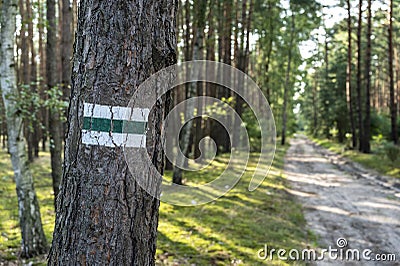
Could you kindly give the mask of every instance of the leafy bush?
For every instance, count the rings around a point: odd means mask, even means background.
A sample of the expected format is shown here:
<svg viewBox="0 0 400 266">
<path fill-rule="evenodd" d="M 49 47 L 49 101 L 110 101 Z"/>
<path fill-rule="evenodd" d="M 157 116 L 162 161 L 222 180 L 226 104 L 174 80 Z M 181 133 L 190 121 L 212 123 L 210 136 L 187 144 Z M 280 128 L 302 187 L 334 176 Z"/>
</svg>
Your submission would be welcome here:
<svg viewBox="0 0 400 266">
<path fill-rule="evenodd" d="M 377 113 L 376 111 L 372 111 L 371 114 L 371 134 L 372 136 L 376 136 L 383 135 L 385 139 L 389 140 L 390 139 L 391 127 L 390 117 L 388 115 Z"/>
<path fill-rule="evenodd" d="M 384 149 L 387 157 L 394 163 L 399 157 L 400 153 L 400 147 L 392 143 L 388 143 L 384 145 Z"/>
</svg>

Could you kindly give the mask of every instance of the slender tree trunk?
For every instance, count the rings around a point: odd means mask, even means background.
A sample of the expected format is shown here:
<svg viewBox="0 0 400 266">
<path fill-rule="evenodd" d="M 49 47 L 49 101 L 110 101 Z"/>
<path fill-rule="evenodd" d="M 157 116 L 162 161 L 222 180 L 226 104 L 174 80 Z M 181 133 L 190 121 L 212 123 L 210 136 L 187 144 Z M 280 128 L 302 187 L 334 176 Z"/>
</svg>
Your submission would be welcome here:
<svg viewBox="0 0 400 266">
<path fill-rule="evenodd" d="M 60 118 L 60 114 L 56 105 L 49 108 L 49 120 L 50 145 L 52 177 L 55 203 L 57 198 L 62 175 L 62 163 L 61 159 L 62 147 L 62 124 Z M 47 0 L 47 13 L 46 17 L 48 22 L 47 33 L 46 58 L 47 88 L 49 90 L 53 89 L 57 84 L 58 78 L 57 41 L 56 33 L 57 31 L 55 11 L 56 5 L 55 0 Z"/>
<path fill-rule="evenodd" d="M 45 87 L 47 84 L 46 63 L 46 59 L 44 39 L 44 33 L 45 21 L 43 12 L 44 6 L 42 0 L 38 0 L 38 28 L 39 42 L 38 40 L 39 47 L 40 63 L 39 74 L 41 79 L 39 83 L 39 93 L 42 100 L 46 100 L 47 98 L 45 91 Z M 44 107 L 40 107 L 40 118 L 41 125 L 40 130 L 40 134 L 42 145 L 42 151 L 46 151 L 47 136 L 48 122 L 48 110 Z"/>
<path fill-rule="evenodd" d="M 150 195 L 139 186 L 134 177 L 140 175 L 149 180 L 155 179 L 151 171 L 130 172 L 124 157 L 123 147 L 117 146 L 86 145 L 82 141 L 82 131 L 84 112 L 84 103 L 114 107 L 119 106 L 126 106 L 140 84 L 154 73 L 176 62 L 175 17 L 177 11 L 176 1 L 170 0 L 122 1 L 80 1 L 79 14 L 72 73 L 72 92 L 68 120 L 69 126 L 65 148 L 65 164 L 60 195 L 57 202 L 57 211 L 53 243 L 49 256 L 49 265 L 155 265 L 155 259 L 159 200 Z M 162 173 L 163 161 L 161 130 L 165 107 L 163 101 L 159 101 L 150 114 L 148 124 L 147 152 L 156 168 Z M 142 149 L 138 148 L 136 152 L 142 157 Z M 156 179 L 154 185 L 158 187 L 161 180 Z"/>
<path fill-rule="evenodd" d="M 197 31 L 197 40 L 199 47 L 197 58 L 192 58 L 195 60 L 204 60 L 205 40 L 204 31 L 206 24 L 206 15 L 207 7 L 209 0 L 203 0 L 199 5 L 198 13 L 199 19 Z M 203 130 L 203 121 L 202 117 L 198 117 L 196 120 L 194 135 L 194 142 L 193 140 L 194 148 L 193 146 L 194 152 L 194 158 L 200 158 L 200 150 L 199 146 L 200 140 L 204 137 Z M 204 96 L 204 89 L 205 85 L 202 81 L 197 84 L 197 96 Z M 197 107 L 196 105 L 198 115 L 199 114 L 203 113 L 203 109 L 204 105 L 203 101 L 199 101 Z"/>
<path fill-rule="evenodd" d="M 265 68 L 266 88 L 266 97 L 270 104 L 272 103 L 271 95 L 270 76 L 269 72 L 271 63 L 271 59 L 273 48 L 274 33 L 275 29 L 273 19 L 272 12 L 272 4 L 269 0 L 268 6 L 268 10 L 270 15 L 269 18 L 269 29 L 268 36 L 269 40 L 267 52 L 267 56 Z"/>
<path fill-rule="evenodd" d="M 286 141 L 287 119 L 287 108 L 289 97 L 290 76 L 291 72 L 292 54 L 293 45 L 294 41 L 295 23 L 295 17 L 293 13 L 291 15 L 291 19 L 290 38 L 288 48 L 288 59 L 286 73 L 285 77 L 284 92 L 284 96 L 282 120 L 281 144 L 281 145 L 285 145 Z"/>
<path fill-rule="evenodd" d="M 351 9 L 351 5 L 350 0 L 347 0 L 347 10 L 348 14 L 347 21 L 348 39 L 347 60 L 347 65 L 346 86 L 347 106 L 348 106 L 350 122 L 352 135 L 352 147 L 354 150 L 357 146 L 357 142 L 356 129 L 354 118 L 353 104 L 352 77 L 352 28 Z"/>
<path fill-rule="evenodd" d="M 207 34 L 206 47 L 206 59 L 211 61 L 215 61 L 215 35 L 214 10 L 216 1 L 214 0 L 210 0 L 210 4 L 209 7 L 210 11 L 208 15 L 208 23 L 209 29 Z M 206 86 L 206 94 L 211 97 L 215 97 L 217 96 L 215 84 L 207 83 Z M 206 131 L 205 135 L 210 136 L 211 136 L 211 129 L 212 123 L 211 119 L 207 119 L 206 121 L 205 130 Z M 210 73 L 208 69 L 205 72 Z"/>
<path fill-rule="evenodd" d="M 313 114 L 313 133 L 312 131 L 313 136 L 317 136 L 318 121 L 317 108 L 317 97 L 318 81 L 316 77 L 315 80 L 315 84 L 313 87 L 312 92 L 312 96 Z"/>
<path fill-rule="evenodd" d="M 362 79 L 361 75 L 362 71 L 362 64 L 361 60 L 362 50 L 361 41 L 362 35 L 362 8 L 363 0 L 359 0 L 359 12 L 358 16 L 357 39 L 357 112 L 358 116 L 359 150 L 363 152 L 363 143 L 364 135 L 363 122 L 363 118 L 362 111 L 363 113 L 362 102 L 362 92 L 361 94 Z"/>
<path fill-rule="evenodd" d="M 33 6 L 30 0 L 26 0 L 26 11 L 28 18 L 28 27 L 29 43 L 31 54 L 30 79 L 30 83 L 29 81 L 31 91 L 36 94 L 37 92 L 37 72 L 36 55 L 36 51 L 35 47 L 34 42 L 33 20 L 34 18 L 32 10 L 33 10 Z M 32 152 L 32 157 L 39 158 L 39 130 L 40 124 L 38 123 L 39 119 L 39 115 L 37 112 L 37 107 L 33 106 L 32 110 L 35 115 L 35 120 L 31 126 L 32 131 L 29 134 Z M 35 102 L 31 104 L 36 104 Z"/>
<path fill-rule="evenodd" d="M 62 18 L 61 33 L 62 31 L 61 38 L 61 64 L 62 68 L 61 79 L 61 85 L 63 90 L 64 100 L 68 100 L 70 95 L 71 66 L 72 48 L 73 44 L 72 31 L 71 26 L 72 28 L 72 8 L 70 4 L 70 0 L 62 0 Z"/>
<path fill-rule="evenodd" d="M 22 243 L 21 256 L 27 258 L 45 253 L 47 249 L 46 241 L 42 227 L 39 206 L 36 195 L 32 176 L 28 166 L 26 150 L 25 149 L 26 143 L 23 132 L 23 122 L 15 105 L 15 102 L 9 99 L 8 95 L 17 95 L 18 91 L 16 81 L 16 73 L 14 57 L 14 49 L 15 41 L 14 34 L 16 30 L 16 26 L 17 4 L 16 0 L 3 0 L 2 4 L 1 21 L 1 47 L 0 51 L 1 63 L 0 68 L 1 82 L 1 89 L 7 117 L 8 130 L 9 150 L 15 177 L 16 188 L 18 200 L 19 215 L 22 238 Z"/>
<path fill-rule="evenodd" d="M 389 19 L 388 38 L 389 48 L 388 46 L 389 58 L 389 80 L 390 102 L 391 124 L 391 137 L 392 141 L 396 144 L 398 144 L 398 140 L 397 117 L 397 105 L 395 95 L 395 93 L 393 63 L 394 54 L 393 43 L 393 0 L 390 0 Z"/>
<path fill-rule="evenodd" d="M 224 23 L 223 36 L 224 42 L 223 40 L 224 45 L 223 50 L 224 50 L 223 57 L 223 63 L 230 65 L 232 64 L 232 23 L 233 19 L 232 16 L 233 0 L 223 0 L 223 7 L 224 17 L 223 21 Z M 221 137 L 221 141 L 223 152 L 228 152 L 231 146 L 230 139 L 228 134 L 224 128 L 220 127 L 220 129 L 218 133 Z M 221 87 L 221 96 L 227 99 L 231 97 L 231 90 Z M 232 116 L 227 122 L 229 128 L 229 123 L 233 123 Z M 229 74 L 224 73 L 223 77 L 227 78 Z"/>
<path fill-rule="evenodd" d="M 367 38 L 366 61 L 366 71 L 365 69 L 366 77 L 366 82 L 365 109 L 366 107 L 365 114 L 364 126 L 363 147 L 363 153 L 371 153 L 370 137 L 371 138 L 370 134 L 371 130 L 371 105 L 370 101 L 371 89 L 371 46 L 372 24 L 372 0 L 368 0 L 368 7 L 367 30 Z"/>
<path fill-rule="evenodd" d="M 205 13 L 207 5 L 207 0 L 196 0 L 194 3 L 194 9 L 196 13 L 195 19 L 196 21 L 196 26 L 194 43 L 193 50 L 193 60 L 201 60 L 203 57 L 204 39 L 205 17 Z M 188 121 L 183 129 L 182 137 L 180 141 L 180 147 L 183 153 L 188 159 L 189 150 L 190 146 L 190 137 L 193 124 L 193 120 Z M 177 166 L 183 165 L 185 158 L 179 156 L 176 158 L 177 162 L 173 174 L 173 183 L 178 184 L 182 184 L 182 170 Z M 197 83 L 190 83 L 188 88 L 187 99 L 196 96 Z M 186 103 L 185 118 L 193 115 L 195 107 L 193 100 L 192 102 Z"/>
<path fill-rule="evenodd" d="M 29 29 L 30 20 L 29 11 L 30 6 L 25 6 L 25 1 L 19 0 L 19 10 L 21 17 L 21 28 L 20 32 L 21 52 L 21 60 L 20 71 L 21 75 L 20 80 L 20 85 L 24 87 L 24 90 L 27 90 L 30 85 L 31 77 L 31 73 L 30 50 Z M 28 158 L 29 162 L 32 162 L 34 158 L 34 150 L 33 146 L 32 129 L 31 120 L 26 120 L 24 124 L 25 128 L 25 135 L 27 142 L 28 152 L 27 150 Z M 32 112 L 32 105 L 30 108 Z"/>
</svg>

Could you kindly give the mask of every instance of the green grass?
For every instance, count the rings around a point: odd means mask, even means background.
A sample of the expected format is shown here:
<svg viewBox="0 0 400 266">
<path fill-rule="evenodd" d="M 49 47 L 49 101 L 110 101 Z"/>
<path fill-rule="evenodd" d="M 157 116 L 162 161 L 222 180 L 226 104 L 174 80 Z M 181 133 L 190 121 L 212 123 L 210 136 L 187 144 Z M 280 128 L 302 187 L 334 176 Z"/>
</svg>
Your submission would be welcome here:
<svg viewBox="0 0 400 266">
<path fill-rule="evenodd" d="M 3 149 L 0 153 L 0 241 L 0 262 L 3 260 L 17 260 L 19 251 L 21 240 L 18 216 L 18 206 L 12 167 L 9 156 Z M 40 205 L 43 228 L 47 239 L 49 243 L 52 238 L 55 216 L 53 202 L 53 196 L 51 176 L 50 157 L 50 153 L 40 153 L 40 157 L 31 165 L 31 169 L 35 182 L 35 188 Z M 44 258 L 41 257 L 30 260 L 36 264 L 43 264 Z"/>
<path fill-rule="evenodd" d="M 362 153 L 356 150 L 351 150 L 347 148 L 345 144 L 341 144 L 332 140 L 326 139 L 322 139 L 312 138 L 312 140 L 321 146 L 346 157 L 353 161 L 358 163 L 368 168 L 373 169 L 382 174 L 396 178 L 400 178 L 400 157 L 397 161 L 393 162 L 387 158 L 383 146 L 383 144 L 379 144 L 373 141 L 371 147 L 372 152 L 373 153 L 369 154 Z"/>
<path fill-rule="evenodd" d="M 162 203 L 160 209 L 158 245 L 156 257 L 158 265 L 239 265 L 257 265 L 261 264 L 276 265 L 283 265 L 291 262 L 281 262 L 277 260 L 264 262 L 259 260 L 256 255 L 258 250 L 263 248 L 267 243 L 269 248 L 281 248 L 288 249 L 315 246 L 315 237 L 304 229 L 305 223 L 301 207 L 285 189 L 288 185 L 282 174 L 283 160 L 287 147 L 280 147 L 277 151 L 273 166 L 267 178 L 261 186 L 254 192 L 248 192 L 248 187 L 252 173 L 256 165 L 257 154 L 252 154 L 249 165 L 249 169 L 233 190 L 221 198 L 209 204 L 193 207 L 178 207 Z M 3 151 L 0 151 L 0 232 L 0 261 L 17 261 L 20 242 L 20 230 L 18 224 L 17 202 L 13 174 L 8 155 Z M 54 220 L 53 196 L 51 183 L 49 154 L 42 153 L 32 166 L 36 188 L 41 208 L 42 219 L 45 233 L 49 243 L 51 242 Z M 218 173 L 222 171 L 227 160 L 228 156 L 220 156 L 213 164 L 213 172 L 186 173 L 184 177 L 188 184 L 198 184 L 205 183 L 215 178 Z M 31 260 L 36 265 L 43 265 L 45 261 L 45 256 Z M 167 178 L 172 175 L 168 171 Z"/>
</svg>

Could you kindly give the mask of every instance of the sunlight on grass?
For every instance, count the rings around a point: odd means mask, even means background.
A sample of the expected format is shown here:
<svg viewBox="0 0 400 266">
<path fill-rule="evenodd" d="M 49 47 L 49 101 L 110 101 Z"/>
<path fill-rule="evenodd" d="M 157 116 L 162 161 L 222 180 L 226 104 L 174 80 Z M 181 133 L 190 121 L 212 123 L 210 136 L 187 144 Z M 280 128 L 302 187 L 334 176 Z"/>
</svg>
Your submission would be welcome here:
<svg viewBox="0 0 400 266">
<path fill-rule="evenodd" d="M 269 175 L 258 190 L 252 192 L 248 192 L 248 186 L 257 163 L 258 154 L 252 154 L 247 171 L 237 185 L 223 197 L 209 204 L 195 207 L 179 207 L 161 203 L 160 211 L 159 234 L 157 256 L 157 264 L 162 265 L 224 265 L 231 264 L 256 265 L 266 263 L 259 260 L 256 255 L 258 250 L 266 244 L 272 248 L 301 248 L 315 242 L 315 238 L 304 229 L 305 221 L 301 210 L 301 206 L 294 202 L 294 198 L 284 191 L 287 186 L 286 180 L 282 177 L 283 157 L 287 147 L 278 149 L 274 163 Z M 201 174 L 190 172 L 184 173 L 188 185 L 197 185 L 211 180 L 217 177 L 223 170 L 229 157 L 224 155 L 219 157 L 217 162 L 212 164 L 214 172 Z M 270 265 L 281 265 L 285 262 L 276 261 L 266 261 Z M 173 174 L 168 171 L 167 176 Z"/>
<path fill-rule="evenodd" d="M 254 192 L 248 192 L 248 186 L 256 166 L 259 154 L 251 154 L 248 169 L 237 185 L 228 193 L 216 201 L 208 204 L 195 207 L 180 207 L 161 203 L 158 240 L 157 259 L 157 265 L 240 265 L 256 265 L 265 263 L 271 265 L 284 265 L 289 262 L 284 263 L 277 260 L 264 262 L 257 259 L 256 252 L 266 244 L 272 248 L 301 248 L 315 242 L 315 238 L 304 229 L 305 223 L 301 206 L 295 202 L 294 198 L 285 191 L 287 183 L 282 175 L 283 157 L 287 147 L 278 149 L 274 163 L 269 175 L 260 187 Z M 12 170 L 7 152 L 0 151 L 0 218 L 1 222 L 0 249 L 0 259 L 16 262 L 20 244 L 20 231 L 18 221 L 17 201 Z M 53 204 L 53 196 L 49 153 L 41 153 L 39 158 L 31 166 L 41 210 L 43 226 L 48 242 L 51 243 L 55 215 Z M 197 172 L 185 172 L 184 177 L 186 184 L 194 186 L 207 183 L 213 180 L 222 172 L 229 159 L 229 155 L 221 155 L 214 161 L 210 169 Z M 33 259 L 34 265 L 44 265 L 45 257 Z M 172 173 L 167 171 L 165 179 L 171 179 Z"/>
</svg>

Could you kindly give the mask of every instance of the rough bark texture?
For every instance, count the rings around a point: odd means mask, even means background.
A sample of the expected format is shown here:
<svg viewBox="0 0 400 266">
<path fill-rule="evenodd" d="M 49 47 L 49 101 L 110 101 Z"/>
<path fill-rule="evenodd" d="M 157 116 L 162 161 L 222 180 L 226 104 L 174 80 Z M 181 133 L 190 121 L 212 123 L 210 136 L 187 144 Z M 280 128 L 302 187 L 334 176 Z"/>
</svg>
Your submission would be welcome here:
<svg viewBox="0 0 400 266">
<path fill-rule="evenodd" d="M 33 6 L 30 0 L 25 1 L 26 6 L 26 10 L 28 19 L 28 27 L 29 43 L 31 54 L 30 62 L 31 66 L 30 77 L 30 88 L 33 93 L 37 93 L 37 72 L 36 55 L 36 51 L 34 43 L 33 18 L 34 18 L 32 10 Z M 39 124 L 37 121 L 39 120 L 39 116 L 35 113 L 36 119 L 32 125 L 31 130 L 29 133 L 29 143 L 28 147 L 30 146 L 32 150 L 29 155 L 33 158 L 39 158 Z M 35 111 L 33 107 L 31 111 Z"/>
<path fill-rule="evenodd" d="M 57 215 L 52 248 L 49 255 L 49 265 L 155 265 L 155 257 L 159 201 L 148 194 L 136 183 L 125 161 L 123 149 L 100 146 L 88 146 L 81 143 L 83 120 L 83 102 L 113 106 L 127 106 L 130 99 L 141 83 L 152 74 L 163 68 L 176 62 L 175 17 L 177 1 L 169 0 L 128 1 L 124 0 L 107 1 L 89 0 L 80 3 L 72 73 L 72 90 L 68 121 L 69 127 L 66 140 L 64 169 L 61 189 L 57 204 Z M 161 171 L 163 166 L 161 124 L 165 105 L 160 100 L 149 116 L 148 152 L 155 166 Z M 149 172 L 135 173 L 135 175 L 145 175 L 146 179 L 152 177 Z"/>
<path fill-rule="evenodd" d="M 46 240 L 43 232 L 39 207 L 34 187 L 32 176 L 28 166 L 28 160 L 25 147 L 26 143 L 23 132 L 23 123 L 14 101 L 9 99 L 8 95 L 17 95 L 18 91 L 16 81 L 16 74 L 14 58 L 14 45 L 15 40 L 14 35 L 16 27 L 17 4 L 15 0 L 5 0 L 2 2 L 1 25 L 1 46 L 0 53 L 1 63 L 0 68 L 2 97 L 5 105 L 8 128 L 8 132 L 9 150 L 15 177 L 16 188 L 18 200 L 19 217 L 22 237 L 22 243 L 21 256 L 29 258 L 46 252 Z"/>
<path fill-rule="evenodd" d="M 72 50 L 73 44 L 72 31 L 71 26 L 72 28 L 72 7 L 70 4 L 70 0 L 62 0 L 62 10 L 61 41 L 61 65 L 62 69 L 61 78 L 61 83 L 63 90 L 64 98 L 68 100 L 70 95 L 71 65 Z"/>
<path fill-rule="evenodd" d="M 368 0 L 368 8 L 367 31 L 367 39 L 366 62 L 366 67 L 365 71 L 366 79 L 365 109 L 364 131 L 363 140 L 363 145 L 362 145 L 364 153 L 371 153 L 370 137 L 371 139 L 371 106 L 370 102 L 371 82 L 371 46 L 372 24 L 372 0 Z"/>
<path fill-rule="evenodd" d="M 348 39 L 347 62 L 346 88 L 347 103 L 349 111 L 349 115 L 351 127 L 352 137 L 352 148 L 355 149 L 357 145 L 356 130 L 354 118 L 353 101 L 352 97 L 353 93 L 352 88 L 352 28 L 351 9 L 351 5 L 350 0 L 346 0 L 347 6 L 347 11 L 348 15 L 347 20 Z"/>
<path fill-rule="evenodd" d="M 388 59 L 389 65 L 389 79 L 390 101 L 391 123 L 391 136 L 392 140 L 396 145 L 398 142 L 397 119 L 397 105 L 395 95 L 394 79 L 393 62 L 394 55 L 393 42 L 393 0 L 390 1 L 389 20 L 388 36 L 389 48 L 389 61 Z"/>
<path fill-rule="evenodd" d="M 285 77 L 284 92 L 284 96 L 282 120 L 281 144 L 281 145 L 285 145 L 286 140 L 287 114 L 287 107 L 289 99 L 289 92 L 291 68 L 292 58 L 292 52 L 294 40 L 295 26 L 295 16 L 292 12 L 291 17 L 291 21 L 290 38 L 288 48 L 288 57 L 286 73 Z"/>
<path fill-rule="evenodd" d="M 194 41 L 193 50 L 193 60 L 199 60 L 203 59 L 204 39 L 205 15 L 207 4 L 207 0 L 196 0 L 194 6 L 196 13 L 196 36 Z M 183 129 L 182 136 L 180 142 L 180 146 L 184 155 L 188 157 L 189 153 L 190 143 L 190 137 L 191 131 L 193 124 L 193 120 L 189 120 Z M 174 167 L 173 176 L 173 183 L 178 184 L 182 184 L 182 170 L 178 167 Z M 185 118 L 193 115 L 196 106 L 195 106 L 194 102 L 186 103 Z M 192 82 L 188 87 L 187 98 L 195 97 L 196 95 L 197 84 Z M 183 165 L 185 158 L 179 156 L 175 159 L 180 161 L 175 165 Z"/>
<path fill-rule="evenodd" d="M 362 87 L 362 76 L 361 78 L 362 66 L 361 58 L 362 50 L 361 42 L 362 26 L 362 8 L 363 0 L 359 0 L 359 12 L 358 16 L 357 39 L 357 92 L 357 103 L 358 125 L 359 148 L 360 151 L 364 150 L 363 149 L 363 139 L 364 131 L 363 127 L 362 102 L 361 85 Z"/>
<path fill-rule="evenodd" d="M 62 125 L 58 108 L 54 107 L 50 107 L 49 112 L 49 125 L 50 141 L 51 163 L 53 186 L 55 201 L 57 198 L 62 175 L 62 161 L 61 157 L 62 149 L 62 140 L 63 136 L 62 131 Z M 48 22 L 47 33 L 46 60 L 47 88 L 51 89 L 57 85 L 58 78 L 57 73 L 58 73 L 57 62 L 57 42 L 56 33 L 57 29 L 56 25 L 55 6 L 55 0 L 47 0 L 46 3 L 47 9 L 47 13 L 46 17 Z"/>
<path fill-rule="evenodd" d="M 38 40 L 39 50 L 40 63 L 39 72 L 39 76 L 42 78 L 39 82 L 39 91 L 41 99 L 46 100 L 45 88 L 45 84 L 47 84 L 46 65 L 45 47 L 44 36 L 44 29 L 45 25 L 43 12 L 44 4 L 42 0 L 38 0 L 37 5 L 38 3 L 38 26 L 37 24 L 38 29 L 39 41 Z M 47 119 L 48 113 L 47 108 L 41 106 L 40 111 L 40 115 L 41 123 L 43 127 L 39 127 L 40 132 L 39 133 L 41 139 L 42 145 L 42 151 L 46 151 L 47 137 L 47 133 L 45 129 L 49 128 L 48 127 L 48 117 Z"/>
</svg>

